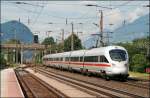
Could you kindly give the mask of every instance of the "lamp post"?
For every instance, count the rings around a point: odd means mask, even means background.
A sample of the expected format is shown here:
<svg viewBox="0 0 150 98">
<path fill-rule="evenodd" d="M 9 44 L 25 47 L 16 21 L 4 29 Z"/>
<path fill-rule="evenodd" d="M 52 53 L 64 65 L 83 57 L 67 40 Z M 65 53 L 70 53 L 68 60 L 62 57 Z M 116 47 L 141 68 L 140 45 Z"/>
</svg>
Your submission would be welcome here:
<svg viewBox="0 0 150 98">
<path fill-rule="evenodd" d="M 78 32 L 77 30 L 77 37 L 79 33 L 84 33 L 82 31 Z M 83 23 L 77 23 L 81 26 L 79 27 L 83 27 L 80 25 L 83 25 Z"/>
<path fill-rule="evenodd" d="M 64 52 L 64 29 L 60 29 L 62 30 L 62 49 L 63 47 L 62 52 Z"/>
</svg>

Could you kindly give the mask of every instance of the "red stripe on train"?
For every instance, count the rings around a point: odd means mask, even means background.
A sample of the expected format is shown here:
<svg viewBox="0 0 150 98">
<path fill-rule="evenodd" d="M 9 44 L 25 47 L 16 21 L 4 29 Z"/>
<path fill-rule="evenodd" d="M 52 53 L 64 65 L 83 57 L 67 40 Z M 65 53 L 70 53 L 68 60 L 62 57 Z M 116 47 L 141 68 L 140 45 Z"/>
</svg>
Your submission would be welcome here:
<svg viewBox="0 0 150 98">
<path fill-rule="evenodd" d="M 110 67 L 112 65 L 108 64 L 100 64 L 92 63 L 88 63 L 84 62 L 84 65 L 87 66 L 101 66 Z M 67 62 L 63 62 L 57 61 L 53 61 L 48 63 L 57 63 L 70 64 L 74 64 L 83 66 L 83 62 L 69 62 L 71 63 Z"/>
</svg>

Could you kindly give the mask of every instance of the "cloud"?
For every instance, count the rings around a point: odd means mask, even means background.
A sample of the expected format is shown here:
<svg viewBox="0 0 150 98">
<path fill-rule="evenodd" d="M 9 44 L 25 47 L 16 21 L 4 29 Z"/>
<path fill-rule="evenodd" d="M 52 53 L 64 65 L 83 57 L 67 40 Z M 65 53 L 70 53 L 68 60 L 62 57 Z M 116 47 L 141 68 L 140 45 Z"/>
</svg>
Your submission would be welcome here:
<svg viewBox="0 0 150 98">
<path fill-rule="evenodd" d="M 81 1 L 80 4 L 83 5 L 91 4 L 92 5 L 97 5 L 97 2 L 93 1 Z"/>
<path fill-rule="evenodd" d="M 129 17 L 127 19 L 129 23 L 133 22 L 134 21 L 140 17 L 147 14 L 148 12 L 149 11 L 145 10 L 145 8 L 136 8 L 135 10 L 130 12 L 127 17 Z"/>
<path fill-rule="evenodd" d="M 114 29 L 120 26 L 124 18 L 122 17 L 124 17 L 122 12 L 118 9 L 113 9 L 115 10 L 112 10 L 108 12 L 105 14 L 103 15 L 107 17 L 105 18 L 104 16 L 105 20 L 104 18 L 104 23 L 107 23 L 104 28 L 108 28 L 109 24 L 113 24 L 113 26 L 109 29 Z"/>
</svg>

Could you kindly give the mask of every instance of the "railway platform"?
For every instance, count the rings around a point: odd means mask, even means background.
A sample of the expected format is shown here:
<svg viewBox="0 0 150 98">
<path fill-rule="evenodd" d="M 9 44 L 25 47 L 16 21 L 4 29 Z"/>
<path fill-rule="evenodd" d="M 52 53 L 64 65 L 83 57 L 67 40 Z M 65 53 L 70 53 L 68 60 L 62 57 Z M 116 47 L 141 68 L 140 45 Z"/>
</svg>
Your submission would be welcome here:
<svg viewBox="0 0 150 98">
<path fill-rule="evenodd" d="M 1 72 L 1 86 L 0 95 L 1 93 L 0 97 L 3 98 L 8 98 L 12 97 L 17 98 L 24 98 L 24 95 L 21 88 L 19 83 L 18 82 L 16 75 L 13 69 L 14 68 L 10 68 L 2 70 L 1 70 L 0 74 Z"/>
</svg>

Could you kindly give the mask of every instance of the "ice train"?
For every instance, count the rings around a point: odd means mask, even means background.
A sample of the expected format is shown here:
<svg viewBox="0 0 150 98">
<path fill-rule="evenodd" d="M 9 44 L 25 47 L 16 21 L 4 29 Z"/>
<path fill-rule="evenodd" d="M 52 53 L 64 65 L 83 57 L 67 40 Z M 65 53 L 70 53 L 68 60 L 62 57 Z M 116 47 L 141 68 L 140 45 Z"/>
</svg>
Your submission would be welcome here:
<svg viewBox="0 0 150 98">
<path fill-rule="evenodd" d="M 43 58 L 43 64 L 47 66 L 51 66 L 55 67 L 60 68 L 71 70 L 77 70 L 82 72 L 83 73 L 94 73 L 101 74 L 103 77 L 104 75 L 106 79 L 109 79 L 111 77 L 119 77 L 125 79 L 130 75 L 128 74 L 129 68 L 129 62 L 128 64 L 129 59 L 128 54 L 126 49 L 120 46 L 107 46 L 105 47 L 95 48 L 88 50 L 80 50 L 67 52 L 52 54 L 45 55 Z"/>
</svg>

